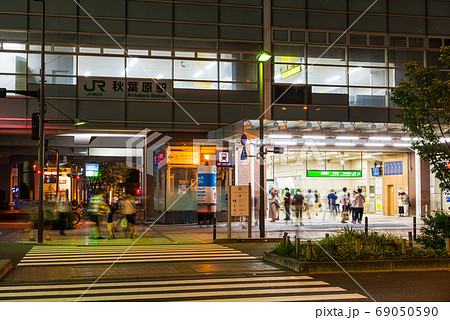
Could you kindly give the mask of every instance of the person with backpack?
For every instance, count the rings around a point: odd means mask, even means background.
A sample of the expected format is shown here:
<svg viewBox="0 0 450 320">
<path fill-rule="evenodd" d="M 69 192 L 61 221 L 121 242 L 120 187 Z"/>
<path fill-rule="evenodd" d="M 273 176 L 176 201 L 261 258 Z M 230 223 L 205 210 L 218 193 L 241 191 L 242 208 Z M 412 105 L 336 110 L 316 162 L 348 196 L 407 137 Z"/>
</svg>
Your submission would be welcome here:
<svg viewBox="0 0 450 320">
<path fill-rule="evenodd" d="M 355 214 L 354 220 L 358 222 L 359 223 L 361 223 L 363 215 L 364 206 L 365 198 L 362 194 L 362 189 L 360 188 L 357 189 L 357 193 L 355 196 L 355 206 L 354 210 Z"/>
<path fill-rule="evenodd" d="M 294 210 L 297 220 L 300 216 L 300 226 L 303 226 L 302 219 L 303 204 L 304 200 L 304 196 L 302 195 L 300 190 L 298 189 L 292 200 L 293 208 L 293 212 Z"/>
</svg>

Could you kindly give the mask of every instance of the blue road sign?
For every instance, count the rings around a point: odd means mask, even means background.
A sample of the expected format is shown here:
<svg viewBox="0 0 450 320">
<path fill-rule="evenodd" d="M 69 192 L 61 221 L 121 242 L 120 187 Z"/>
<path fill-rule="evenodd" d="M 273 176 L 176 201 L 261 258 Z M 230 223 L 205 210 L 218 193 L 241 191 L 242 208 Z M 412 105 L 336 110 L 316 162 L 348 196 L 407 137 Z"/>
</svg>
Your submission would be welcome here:
<svg viewBox="0 0 450 320">
<path fill-rule="evenodd" d="M 283 154 L 284 152 L 284 148 L 282 147 L 274 147 L 274 151 L 273 149 L 274 154 Z"/>
<path fill-rule="evenodd" d="M 241 160 L 246 160 L 248 157 L 248 155 L 246 151 L 246 148 L 244 147 L 241 154 Z"/>
</svg>

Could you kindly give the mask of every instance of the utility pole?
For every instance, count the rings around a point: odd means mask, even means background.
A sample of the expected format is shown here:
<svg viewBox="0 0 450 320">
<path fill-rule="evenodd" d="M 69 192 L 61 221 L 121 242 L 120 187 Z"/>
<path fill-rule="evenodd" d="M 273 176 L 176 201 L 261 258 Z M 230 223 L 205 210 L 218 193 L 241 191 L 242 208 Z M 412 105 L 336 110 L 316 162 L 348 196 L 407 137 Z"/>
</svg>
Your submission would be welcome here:
<svg viewBox="0 0 450 320">
<path fill-rule="evenodd" d="M 41 72 L 40 95 L 39 127 L 39 139 L 38 158 L 39 168 L 41 169 L 41 173 L 38 177 L 39 181 L 38 212 L 38 243 L 43 243 L 44 219 L 43 203 L 44 201 L 44 155 L 45 151 L 44 142 L 44 135 L 45 99 L 45 0 L 34 0 L 36 1 L 40 1 L 42 5 L 41 8 Z"/>
</svg>

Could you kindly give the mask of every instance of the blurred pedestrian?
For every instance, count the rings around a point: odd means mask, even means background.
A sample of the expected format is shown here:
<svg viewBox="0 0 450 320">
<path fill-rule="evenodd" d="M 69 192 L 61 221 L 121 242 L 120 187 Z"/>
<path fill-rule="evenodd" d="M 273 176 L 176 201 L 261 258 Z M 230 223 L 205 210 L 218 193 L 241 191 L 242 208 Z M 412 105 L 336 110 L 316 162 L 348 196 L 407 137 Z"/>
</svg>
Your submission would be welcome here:
<svg viewBox="0 0 450 320">
<path fill-rule="evenodd" d="M 286 187 L 285 190 L 285 194 L 283 198 L 284 202 L 285 219 L 283 219 L 287 221 L 290 220 L 290 213 L 291 197 L 291 193 L 289 192 L 289 188 Z"/>
<path fill-rule="evenodd" d="M 303 226 L 302 219 L 302 215 L 303 207 L 304 197 L 299 189 L 297 189 L 296 193 L 293 198 L 292 201 L 293 206 L 293 210 L 295 213 L 297 219 L 301 218 L 300 219 L 300 226 Z"/>
<path fill-rule="evenodd" d="M 313 209 L 315 205 L 315 197 L 310 188 L 307 192 L 306 197 L 305 195 L 306 201 L 306 210 L 308 217 L 308 219 L 311 219 L 311 212 Z"/>
<path fill-rule="evenodd" d="M 355 218 L 357 219 L 358 223 L 361 223 L 363 215 L 363 213 L 365 198 L 362 194 L 362 189 L 360 188 L 357 189 L 357 193 L 355 196 Z"/>
<path fill-rule="evenodd" d="M 280 205 L 278 196 L 278 192 L 276 189 L 272 189 L 270 194 L 269 207 L 269 217 L 271 218 L 271 222 L 275 222 L 275 220 L 279 220 L 279 211 Z"/>
<path fill-rule="evenodd" d="M 133 201 L 131 196 L 128 195 L 125 199 L 121 201 L 120 206 L 120 210 L 122 215 L 124 215 L 124 219 L 126 219 L 127 225 L 127 227 L 123 230 L 124 232 L 125 237 L 127 237 L 127 231 L 131 232 L 130 233 L 130 238 L 132 239 L 135 234 L 135 230 L 134 226 L 136 222 L 136 209 L 134 205 L 134 201 Z M 123 228 L 124 224 L 122 224 Z"/>
<path fill-rule="evenodd" d="M 70 206 L 68 201 L 62 198 L 61 194 L 58 198 L 56 205 L 56 210 L 59 216 L 59 224 L 60 230 L 59 234 L 64 236 L 67 235 L 63 232 L 65 231 L 69 213 L 70 213 Z"/>
</svg>

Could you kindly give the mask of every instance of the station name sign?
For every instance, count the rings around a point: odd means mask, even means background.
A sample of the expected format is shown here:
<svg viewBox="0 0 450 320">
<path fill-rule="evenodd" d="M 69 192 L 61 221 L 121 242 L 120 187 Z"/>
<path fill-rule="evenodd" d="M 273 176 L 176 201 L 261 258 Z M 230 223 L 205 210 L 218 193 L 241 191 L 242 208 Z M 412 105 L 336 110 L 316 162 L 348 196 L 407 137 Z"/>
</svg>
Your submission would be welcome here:
<svg viewBox="0 0 450 320">
<path fill-rule="evenodd" d="M 78 97 L 91 98 L 120 99 L 131 99 L 154 100 L 170 100 L 173 93 L 172 82 L 163 80 L 155 82 L 153 79 L 144 80 L 103 78 L 95 78 L 87 77 L 78 79 Z"/>
<path fill-rule="evenodd" d="M 318 177 L 331 178 L 335 177 L 342 178 L 347 178 L 362 177 L 362 171 L 344 170 L 323 170 L 325 171 L 319 170 L 308 170 L 307 173 L 307 177 Z"/>
</svg>

